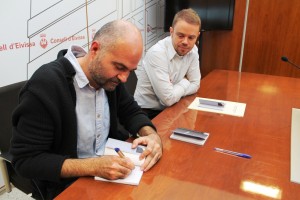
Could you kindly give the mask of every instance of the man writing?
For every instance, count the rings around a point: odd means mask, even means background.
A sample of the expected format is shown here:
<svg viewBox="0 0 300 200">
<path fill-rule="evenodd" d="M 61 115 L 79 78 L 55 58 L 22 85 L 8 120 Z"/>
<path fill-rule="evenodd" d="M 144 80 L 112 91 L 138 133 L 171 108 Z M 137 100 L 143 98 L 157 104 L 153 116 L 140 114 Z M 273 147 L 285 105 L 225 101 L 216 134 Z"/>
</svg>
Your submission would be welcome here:
<svg viewBox="0 0 300 200">
<path fill-rule="evenodd" d="M 173 20 L 172 27 L 170 27 L 170 36 L 160 41 L 149 49 L 143 61 L 142 65 L 136 72 L 138 80 L 134 96 L 135 99 L 151 119 L 161 112 L 164 108 L 172 105 L 179 101 L 184 96 L 196 93 L 200 86 L 200 80 L 201 76 L 200 71 L 198 50 L 195 44 L 200 33 L 201 20 L 195 11 L 191 9 L 184 9 L 176 14 Z"/>
<path fill-rule="evenodd" d="M 38 186 L 40 191 L 33 195 L 37 198 L 42 195 L 47 199 L 52 199 L 68 186 L 76 178 L 82 176 L 97 176 L 109 179 L 126 178 L 134 167 L 130 160 L 116 156 L 102 156 L 104 151 L 106 141 L 108 137 L 123 140 L 129 138 L 117 131 L 117 120 L 132 134 L 140 137 L 134 140 L 132 147 L 135 148 L 139 144 L 147 146 L 140 159 L 146 158 L 140 169 L 147 171 L 162 157 L 162 143 L 152 123 L 125 89 L 124 85 L 131 71 L 135 70 L 142 55 L 143 47 L 141 33 L 134 25 L 127 21 L 117 20 L 104 25 L 96 34 L 87 53 L 81 47 L 73 45 L 67 51 L 63 51 L 58 54 L 58 59 L 39 68 L 33 75 L 21 91 L 20 96 L 20 102 L 13 114 L 13 136 L 11 144 L 11 152 L 14 156 L 13 161 L 14 167 L 19 174 L 33 180 L 34 184 Z"/>
</svg>

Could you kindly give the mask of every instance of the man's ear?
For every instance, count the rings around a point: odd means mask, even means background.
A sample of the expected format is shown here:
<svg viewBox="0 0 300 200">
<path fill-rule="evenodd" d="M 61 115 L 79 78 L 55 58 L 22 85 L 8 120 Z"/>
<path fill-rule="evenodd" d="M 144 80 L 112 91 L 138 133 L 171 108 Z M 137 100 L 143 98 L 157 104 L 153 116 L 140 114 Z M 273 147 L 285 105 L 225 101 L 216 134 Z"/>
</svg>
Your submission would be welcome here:
<svg viewBox="0 0 300 200">
<path fill-rule="evenodd" d="M 94 53 L 98 51 L 98 49 L 99 51 L 101 46 L 100 43 L 97 41 L 93 41 L 90 48 L 90 52 L 94 52 Z"/>
<path fill-rule="evenodd" d="M 172 34 L 174 29 L 171 27 L 169 29 L 170 34 Z"/>
</svg>

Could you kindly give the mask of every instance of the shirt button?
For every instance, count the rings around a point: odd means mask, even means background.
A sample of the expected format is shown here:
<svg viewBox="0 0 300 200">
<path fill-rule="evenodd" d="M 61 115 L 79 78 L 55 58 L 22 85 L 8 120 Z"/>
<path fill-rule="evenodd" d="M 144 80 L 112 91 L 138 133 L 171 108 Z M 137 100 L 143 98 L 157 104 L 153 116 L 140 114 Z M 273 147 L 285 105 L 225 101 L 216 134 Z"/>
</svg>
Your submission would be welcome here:
<svg viewBox="0 0 300 200">
<path fill-rule="evenodd" d="M 97 114 L 97 118 L 100 118 L 100 114 Z"/>
</svg>

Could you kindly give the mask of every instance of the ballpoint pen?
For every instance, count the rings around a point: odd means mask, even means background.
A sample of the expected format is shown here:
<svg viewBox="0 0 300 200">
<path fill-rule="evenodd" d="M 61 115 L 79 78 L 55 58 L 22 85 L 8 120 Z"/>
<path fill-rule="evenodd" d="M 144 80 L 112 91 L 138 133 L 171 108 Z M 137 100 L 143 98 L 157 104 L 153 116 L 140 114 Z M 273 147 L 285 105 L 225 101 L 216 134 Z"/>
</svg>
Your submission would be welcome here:
<svg viewBox="0 0 300 200">
<path fill-rule="evenodd" d="M 215 151 L 227 154 L 236 156 L 249 159 L 253 157 L 247 154 L 241 153 L 240 153 L 232 151 L 219 148 L 214 148 Z"/>
<path fill-rule="evenodd" d="M 125 156 L 122 151 L 118 148 L 113 149 L 116 151 L 121 158 L 125 158 Z"/>
</svg>

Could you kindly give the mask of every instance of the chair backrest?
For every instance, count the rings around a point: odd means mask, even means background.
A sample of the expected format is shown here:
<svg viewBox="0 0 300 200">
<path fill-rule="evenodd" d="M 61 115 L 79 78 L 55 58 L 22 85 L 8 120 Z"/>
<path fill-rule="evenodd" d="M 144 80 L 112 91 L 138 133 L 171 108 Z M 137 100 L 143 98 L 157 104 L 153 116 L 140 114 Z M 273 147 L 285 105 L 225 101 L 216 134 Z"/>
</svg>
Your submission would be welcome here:
<svg viewBox="0 0 300 200">
<path fill-rule="evenodd" d="M 6 86 L 0 88 L 0 150 L 3 152 L 8 152 L 10 145 L 10 140 L 12 136 L 12 123 L 11 119 L 13 110 L 15 109 L 18 103 L 18 96 L 21 88 L 25 85 L 26 81 L 16 83 Z"/>
<path fill-rule="evenodd" d="M 18 104 L 18 98 L 21 88 L 25 85 L 26 81 L 16 83 L 6 86 L 0 88 L 0 149 L 3 154 L 2 156 L 10 163 L 12 157 L 9 152 L 10 145 L 10 141 L 12 136 L 12 114 L 14 110 Z M 7 164 L 7 169 L 9 176 L 9 181 L 17 188 L 27 194 L 31 193 L 35 190 L 38 186 L 32 187 L 32 180 L 22 177 L 16 173 L 11 164 Z"/>
</svg>

